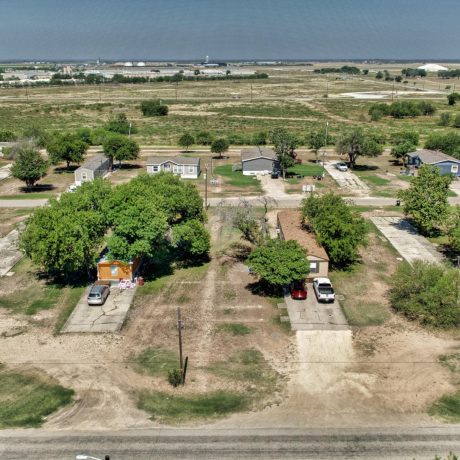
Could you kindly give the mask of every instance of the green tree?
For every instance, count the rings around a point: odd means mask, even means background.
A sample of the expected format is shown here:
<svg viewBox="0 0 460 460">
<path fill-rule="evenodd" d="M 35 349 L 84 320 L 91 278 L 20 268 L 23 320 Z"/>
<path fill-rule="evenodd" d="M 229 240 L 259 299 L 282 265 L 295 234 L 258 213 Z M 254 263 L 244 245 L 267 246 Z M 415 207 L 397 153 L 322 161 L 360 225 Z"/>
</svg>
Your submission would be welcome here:
<svg viewBox="0 0 460 460">
<path fill-rule="evenodd" d="M 148 100 L 142 101 L 141 106 L 141 111 L 144 116 L 164 116 L 168 115 L 169 109 L 167 105 L 161 103 L 161 101 L 157 99 L 152 100 Z"/>
<path fill-rule="evenodd" d="M 383 79 L 384 75 L 382 71 L 378 71 L 376 74 L 376 77 L 374 78 L 379 79 Z"/>
<path fill-rule="evenodd" d="M 456 128 L 460 128 L 460 113 L 458 114 L 454 117 L 453 123 L 453 126 Z"/>
<path fill-rule="evenodd" d="M 391 151 L 391 155 L 398 160 L 404 160 L 406 154 L 415 151 L 417 147 L 419 140 L 419 136 L 417 132 L 413 131 L 402 131 L 392 136 L 393 147 Z"/>
<path fill-rule="evenodd" d="M 210 249 L 210 237 L 209 233 L 201 221 L 191 219 L 184 222 L 173 227 L 172 238 L 172 244 L 181 259 L 192 260 L 202 259 L 207 257 Z"/>
<path fill-rule="evenodd" d="M 317 131 L 315 132 L 311 132 L 308 137 L 307 140 L 307 146 L 315 152 L 316 159 L 318 162 L 318 153 L 321 148 L 326 146 L 326 139 L 325 132 L 321 131 Z"/>
<path fill-rule="evenodd" d="M 274 146 L 276 155 L 283 174 L 283 179 L 285 179 L 286 171 L 295 164 L 295 159 L 296 155 L 295 150 L 299 143 L 298 138 L 283 128 L 278 128 L 270 133 L 270 139 Z"/>
<path fill-rule="evenodd" d="M 119 134 L 113 133 L 107 136 L 106 136 L 103 142 L 103 150 L 105 155 L 109 158 L 112 163 L 114 159 L 118 161 L 120 166 L 122 161 L 131 160 L 138 158 L 140 149 L 138 144 L 133 140 L 126 136 Z"/>
<path fill-rule="evenodd" d="M 390 301 L 394 309 L 402 313 L 410 320 L 416 320 L 425 325 L 439 327 L 458 327 L 460 323 L 460 309 L 459 296 L 460 274 L 457 269 L 448 268 L 439 264 L 416 260 L 412 265 L 406 264 L 400 264 L 395 274 L 391 279 Z"/>
<path fill-rule="evenodd" d="M 318 243 L 322 245 L 326 250 L 333 265 L 341 267 L 349 265 L 357 260 L 359 256 L 358 250 L 360 246 L 365 245 L 368 228 L 364 220 L 360 216 L 353 212 L 343 198 L 332 193 L 319 196 L 313 195 L 303 200 L 301 206 L 301 212 L 308 225 L 315 233 Z"/>
<path fill-rule="evenodd" d="M 209 145 L 211 144 L 213 140 L 213 136 L 209 132 L 205 131 L 201 131 L 196 134 L 195 138 L 195 142 L 200 145 Z"/>
<path fill-rule="evenodd" d="M 23 138 L 31 140 L 34 143 L 40 148 L 45 148 L 50 141 L 51 141 L 51 137 L 49 133 L 44 129 L 38 126 L 32 125 L 25 129 L 22 136 Z"/>
<path fill-rule="evenodd" d="M 60 135 L 55 135 L 48 145 L 47 150 L 52 164 L 57 164 L 61 162 L 66 162 L 67 166 L 68 170 L 71 163 L 81 163 L 88 148 L 88 144 L 81 140 L 76 134 L 69 133 L 65 133 Z"/>
<path fill-rule="evenodd" d="M 12 176 L 26 183 L 28 189 L 30 190 L 38 180 L 45 176 L 48 168 L 48 164 L 46 160 L 43 159 L 38 150 L 31 142 L 20 143 L 16 148 L 15 160 L 11 168 L 11 172 Z"/>
<path fill-rule="evenodd" d="M 449 112 L 444 112 L 440 114 L 439 125 L 442 126 L 449 126 L 451 122 L 451 116 Z"/>
<path fill-rule="evenodd" d="M 447 216 L 449 206 L 448 201 L 448 196 L 449 188 L 452 178 L 449 174 L 442 176 L 438 167 L 429 165 L 422 165 L 417 175 L 411 182 L 410 187 L 406 190 L 399 191 L 398 196 L 403 202 L 403 208 L 406 215 L 410 215 L 423 234 L 431 234 L 435 228 L 442 224 Z"/>
<path fill-rule="evenodd" d="M 453 92 L 447 96 L 448 102 L 448 104 L 452 106 L 455 105 L 458 100 L 460 100 L 460 94 L 455 92 Z"/>
<path fill-rule="evenodd" d="M 291 240 L 287 241 L 277 239 L 269 241 L 265 244 L 257 247 L 252 251 L 248 258 L 248 263 L 254 273 L 270 285 L 280 287 L 287 285 L 294 281 L 299 281 L 305 278 L 309 272 L 309 263 L 307 259 L 305 250 L 295 241 Z"/>
<path fill-rule="evenodd" d="M 228 151 L 230 144 L 229 146 L 229 141 L 225 138 L 218 138 L 212 142 L 210 150 L 211 150 L 211 153 L 219 154 L 219 158 L 222 158 L 222 154 Z"/>
<path fill-rule="evenodd" d="M 125 135 L 132 134 L 137 132 L 135 125 L 130 122 L 127 118 L 126 114 L 120 112 L 115 118 L 110 120 L 106 123 L 104 127 L 107 131 Z"/>
<path fill-rule="evenodd" d="M 429 135 L 425 143 L 425 148 L 433 150 L 439 150 L 447 154 L 449 154 L 457 158 L 460 158 L 460 134 L 452 130 L 444 133 L 438 133 L 434 132 Z"/>
<path fill-rule="evenodd" d="M 375 157 L 381 155 L 383 152 L 384 148 L 379 139 L 373 134 L 367 134 L 360 128 L 356 128 L 351 131 L 342 135 L 337 141 L 336 148 L 337 153 L 342 155 L 346 154 L 348 156 L 351 167 L 354 168 L 358 156 L 362 156 Z"/>
<path fill-rule="evenodd" d="M 190 133 L 186 132 L 180 137 L 178 142 L 181 147 L 182 147 L 188 152 L 190 146 L 194 144 L 195 143 L 195 139 L 194 138 Z"/>
<path fill-rule="evenodd" d="M 446 232 L 449 241 L 449 245 L 455 252 L 460 253 L 460 206 L 456 205 L 457 206 L 449 208 L 445 224 Z"/>
<path fill-rule="evenodd" d="M 14 141 L 16 140 L 18 136 L 12 131 L 8 130 L 2 130 L 4 129 L 0 130 L 0 142 L 9 142 Z"/>
<path fill-rule="evenodd" d="M 268 134 L 265 132 L 259 132 L 254 134 L 252 140 L 252 144 L 257 145 L 265 145 L 267 144 Z"/>
</svg>

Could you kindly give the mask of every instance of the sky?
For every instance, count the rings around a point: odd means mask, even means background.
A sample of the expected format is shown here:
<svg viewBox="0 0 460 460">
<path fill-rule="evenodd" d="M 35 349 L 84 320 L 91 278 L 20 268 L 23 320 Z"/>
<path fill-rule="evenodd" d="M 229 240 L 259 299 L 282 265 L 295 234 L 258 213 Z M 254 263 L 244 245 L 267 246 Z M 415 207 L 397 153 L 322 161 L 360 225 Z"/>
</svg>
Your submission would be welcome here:
<svg viewBox="0 0 460 460">
<path fill-rule="evenodd" d="M 50 59 L 89 59 L 172 60 L 203 59 L 207 55 L 216 60 L 231 59 L 410 59 L 425 60 L 460 59 L 459 0 L 158 0 L 0 0 L 0 60 L 17 59 L 45 60 Z"/>
</svg>

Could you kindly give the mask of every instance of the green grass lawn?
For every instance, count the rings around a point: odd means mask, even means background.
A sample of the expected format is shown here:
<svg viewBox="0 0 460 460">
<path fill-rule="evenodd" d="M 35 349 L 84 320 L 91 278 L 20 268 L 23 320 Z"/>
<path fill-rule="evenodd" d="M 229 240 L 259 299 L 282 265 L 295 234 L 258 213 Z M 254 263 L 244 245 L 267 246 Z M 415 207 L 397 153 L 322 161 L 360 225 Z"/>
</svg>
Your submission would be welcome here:
<svg viewBox="0 0 460 460">
<path fill-rule="evenodd" d="M 0 428 L 25 427 L 39 427 L 43 422 L 45 417 L 61 407 L 70 403 L 74 394 L 73 390 L 65 388 L 57 384 L 45 382 L 42 379 L 31 374 L 22 373 L 15 371 L 8 371 L 4 368 L 0 366 Z"/>
<path fill-rule="evenodd" d="M 24 192 L 23 194 L 5 195 L 0 195 L 0 200 L 17 200 L 38 199 L 48 199 L 57 195 L 51 192 L 29 192 L 31 193 Z"/>
<path fill-rule="evenodd" d="M 360 177 L 370 184 L 376 186 L 382 186 L 390 184 L 391 182 L 390 180 L 374 175 L 363 175 Z"/>
<path fill-rule="evenodd" d="M 304 177 L 309 176 L 318 176 L 324 173 L 325 169 L 319 164 L 304 163 L 302 164 L 298 164 L 292 167 L 287 170 L 288 174 L 299 175 Z"/>
<path fill-rule="evenodd" d="M 430 415 L 439 417 L 451 423 L 460 423 L 460 390 L 455 393 L 450 395 L 443 396 L 432 405 L 428 410 L 428 412 Z"/>
<path fill-rule="evenodd" d="M 237 187 L 251 187 L 258 191 L 262 191 L 261 190 L 260 182 L 253 176 L 246 176 L 240 171 L 232 171 L 232 164 L 226 164 L 214 168 L 214 173 L 223 177 L 226 179 L 226 183 L 232 186 Z"/>
</svg>

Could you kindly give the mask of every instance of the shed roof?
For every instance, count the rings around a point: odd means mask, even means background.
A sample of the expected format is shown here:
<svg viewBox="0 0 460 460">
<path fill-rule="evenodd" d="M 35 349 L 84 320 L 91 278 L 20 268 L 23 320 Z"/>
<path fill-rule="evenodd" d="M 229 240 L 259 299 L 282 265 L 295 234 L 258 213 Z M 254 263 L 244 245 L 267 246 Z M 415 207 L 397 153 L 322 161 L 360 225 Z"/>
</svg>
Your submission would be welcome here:
<svg viewBox="0 0 460 460">
<path fill-rule="evenodd" d="M 296 240 L 302 247 L 306 249 L 308 255 L 314 256 L 324 260 L 329 261 L 329 258 L 324 248 L 318 244 L 315 237 L 312 233 L 307 231 L 302 223 L 302 217 L 300 211 L 294 210 L 279 211 L 277 215 L 280 228 L 285 240 Z"/>
<path fill-rule="evenodd" d="M 434 164 L 445 161 L 452 161 L 460 164 L 460 160 L 459 160 L 440 151 L 434 150 L 421 149 L 414 152 L 409 153 L 406 155 L 412 158 L 419 157 L 424 164 Z"/>
<path fill-rule="evenodd" d="M 177 165 L 199 165 L 201 159 L 194 157 L 181 157 L 183 156 L 170 157 L 155 156 L 147 158 L 147 165 L 160 165 L 169 162 L 173 163 Z"/>
<path fill-rule="evenodd" d="M 101 166 L 101 164 L 107 163 L 108 165 L 109 159 L 103 155 L 99 154 L 97 154 L 92 157 L 87 159 L 77 170 L 84 169 L 95 170 Z"/>
<path fill-rule="evenodd" d="M 276 154 L 272 149 L 264 147 L 256 146 L 258 147 L 242 149 L 241 152 L 241 161 L 243 162 L 259 158 L 266 158 L 272 160 L 276 160 Z"/>
</svg>

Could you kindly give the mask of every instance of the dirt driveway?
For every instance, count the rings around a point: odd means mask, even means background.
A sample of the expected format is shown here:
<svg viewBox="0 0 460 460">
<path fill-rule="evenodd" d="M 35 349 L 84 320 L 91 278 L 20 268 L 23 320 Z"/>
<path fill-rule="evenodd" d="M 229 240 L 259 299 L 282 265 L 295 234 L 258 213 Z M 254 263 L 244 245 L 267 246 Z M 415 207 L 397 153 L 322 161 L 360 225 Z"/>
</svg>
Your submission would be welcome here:
<svg viewBox="0 0 460 460">
<path fill-rule="evenodd" d="M 0 237 L 0 277 L 5 276 L 22 256 L 23 256 L 22 252 L 18 250 L 18 245 L 19 233 L 17 229 L 10 231 L 10 233 L 1 239 Z"/>
</svg>

